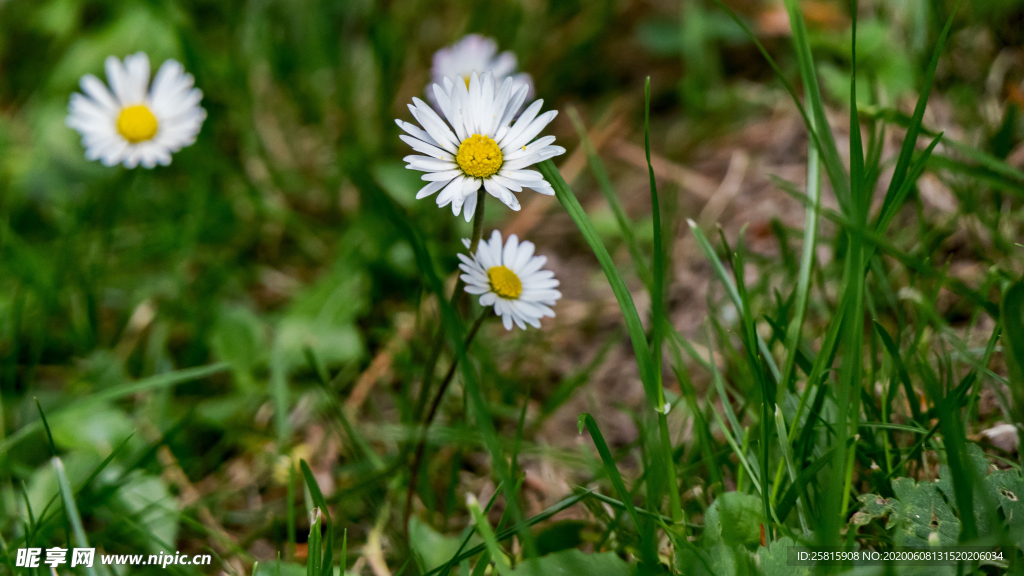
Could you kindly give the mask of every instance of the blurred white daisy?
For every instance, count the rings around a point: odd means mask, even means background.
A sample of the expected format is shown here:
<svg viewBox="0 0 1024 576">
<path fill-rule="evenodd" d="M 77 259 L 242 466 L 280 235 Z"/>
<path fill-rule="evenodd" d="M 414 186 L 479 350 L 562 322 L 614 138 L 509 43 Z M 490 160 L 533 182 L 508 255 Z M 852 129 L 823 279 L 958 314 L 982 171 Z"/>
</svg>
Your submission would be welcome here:
<svg viewBox="0 0 1024 576">
<path fill-rule="evenodd" d="M 121 163 L 129 169 L 141 164 L 145 168 L 171 164 L 171 154 L 193 143 L 206 117 L 206 111 L 198 105 L 203 93 L 194 87 L 194 76 L 185 73 L 182 65 L 174 60 L 164 62 L 150 85 L 150 64 L 147 54 L 140 52 L 126 57 L 123 62 L 114 56 L 108 57 L 105 63 L 107 79 L 110 89 L 94 75 L 88 74 L 82 78 L 80 84 L 84 94 L 76 93 L 71 96 L 66 124 L 80 133 L 88 160 L 100 160 L 104 165 L 111 166 Z"/>
<path fill-rule="evenodd" d="M 556 288 L 559 284 L 550 270 L 541 270 L 548 259 L 544 256 L 534 256 L 535 245 L 530 241 L 519 242 L 516 235 L 511 235 L 503 246 L 501 233 L 495 229 L 489 241 L 481 240 L 475 254 L 470 257 L 459 253 L 461 278 L 466 284 L 466 293 L 481 295 L 479 303 L 483 306 L 493 306 L 496 314 L 500 316 L 506 329 L 511 330 L 513 324 L 524 330 L 527 324 L 539 329 L 541 317 L 555 317 L 554 312 L 551 308 L 562 295 Z M 464 244 L 469 248 L 469 241 L 464 239 Z"/>
<path fill-rule="evenodd" d="M 473 73 L 481 75 L 489 71 L 494 75 L 496 84 L 500 84 L 508 77 L 512 77 L 515 90 L 524 85 L 528 86 L 531 94 L 533 89 L 531 77 L 527 73 L 514 74 L 517 66 L 516 56 L 510 51 L 498 53 L 497 43 L 493 39 L 477 34 L 470 34 L 454 44 L 439 50 L 434 54 L 431 74 L 433 84 L 442 84 L 445 78 L 461 78 L 467 85 Z M 427 95 L 430 100 L 435 101 L 431 86 L 427 86 Z"/>
<path fill-rule="evenodd" d="M 463 210 L 467 222 L 472 219 L 477 203 L 476 191 L 481 187 L 515 211 L 521 207 L 514 193 L 528 187 L 544 195 L 554 195 L 554 190 L 538 171 L 525 169 L 536 163 L 565 152 L 564 148 L 553 145 L 554 136 L 535 137 L 558 115 L 555 110 L 538 115 L 544 100 L 536 100 L 512 123 L 513 116 L 525 100 L 528 90 L 525 85 L 515 89 L 513 79 L 508 78 L 496 89 L 493 75 L 488 72 L 482 76 L 472 73 L 468 84 L 448 78 L 432 87 L 440 109 L 447 122 L 422 100 L 414 98 L 408 109 L 420 125 L 396 120 L 399 127 L 408 134 L 399 136 L 421 155 L 411 155 L 404 158 L 409 169 L 426 172 L 421 179 L 428 182 L 416 195 L 417 200 L 439 192 L 436 201 L 439 208 L 450 204 L 456 217 Z"/>
</svg>

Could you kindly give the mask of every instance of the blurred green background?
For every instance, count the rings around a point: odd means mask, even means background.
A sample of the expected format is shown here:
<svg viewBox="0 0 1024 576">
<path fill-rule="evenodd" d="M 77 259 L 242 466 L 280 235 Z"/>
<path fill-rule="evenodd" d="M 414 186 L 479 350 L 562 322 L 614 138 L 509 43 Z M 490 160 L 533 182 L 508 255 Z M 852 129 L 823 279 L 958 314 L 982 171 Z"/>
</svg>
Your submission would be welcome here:
<svg viewBox="0 0 1024 576">
<path fill-rule="evenodd" d="M 284 499 L 289 457 L 316 457 L 359 377 L 387 349 L 390 374 L 356 415 L 371 443 L 387 454 L 408 419 L 412 381 L 428 352 L 433 312 L 409 243 L 389 215 L 393 204 L 426 239 L 438 273 L 450 278 L 470 226 L 427 200 L 414 201 L 420 179 L 400 162 L 408 152 L 392 119 L 410 119 L 404 104 L 424 92 L 433 52 L 472 31 L 491 36 L 531 74 L 546 108 L 578 107 L 589 126 L 620 119 L 625 140 L 641 142 L 643 79 L 652 76 L 652 146 L 660 157 L 684 165 L 749 124 L 791 106 L 754 46 L 712 1 L 554 0 L 505 1 L 233 0 L 0 0 L 0 533 L 9 543 L 24 535 L 28 506 L 38 516 L 57 489 L 35 399 L 50 418 L 54 443 L 76 486 L 131 434 L 112 462 L 82 493 L 80 505 L 92 543 L 114 552 L 215 549 L 237 567 L 289 550 Z M 63 125 L 69 97 L 83 74 L 103 75 L 104 58 L 148 52 L 154 69 L 167 58 L 178 59 L 196 79 L 208 117 L 196 143 L 178 153 L 167 168 L 127 170 L 86 161 L 78 134 Z M 1004 158 L 1020 145 L 1024 127 L 1017 111 L 1024 102 L 1024 1 L 971 0 L 960 11 L 937 77 L 941 104 L 927 120 L 955 128 L 960 139 Z M 492 334 L 476 344 L 497 415 L 513 422 L 526 395 L 542 403 L 579 385 L 564 386 L 621 334 L 617 325 L 592 314 L 575 314 L 552 330 Z M 953 7 L 951 0 L 861 1 L 858 54 L 866 108 L 911 103 L 940 27 Z M 361 454 L 357 437 L 342 429 L 340 455 L 320 464 L 324 482 L 358 488 L 337 510 L 349 527 L 350 548 L 362 543 L 389 498 L 388 480 L 369 488 L 358 481 L 385 464 Z M 826 96 L 841 111 L 848 96 L 850 13 L 844 2 L 817 0 L 804 3 Z M 535 240 L 588 283 L 603 281 L 570 221 L 553 205 L 543 205 Z M 783 6 L 772 1 L 726 0 L 746 20 L 793 80 L 798 79 Z M 608 209 L 598 205 L 594 217 L 616 255 L 623 252 Z M 579 141 L 564 113 L 548 128 L 572 154 Z M 62 542 L 67 527 L 59 516 L 33 533 L 37 543 Z M 448 458 L 431 476 L 442 485 L 458 484 L 461 460 Z M 516 215 L 489 199 L 487 226 L 500 228 Z M 575 180 L 580 197 L 597 198 L 594 182 L 586 174 Z M 586 308 L 586 297 L 569 289 L 568 297 Z M 201 378 L 181 370 L 209 365 Z M 292 410 L 288 418 L 273 417 L 281 404 Z M 437 501 L 428 505 L 447 512 L 454 504 Z M 318 385 L 318 369 L 330 375 L 327 386 Z"/>
</svg>

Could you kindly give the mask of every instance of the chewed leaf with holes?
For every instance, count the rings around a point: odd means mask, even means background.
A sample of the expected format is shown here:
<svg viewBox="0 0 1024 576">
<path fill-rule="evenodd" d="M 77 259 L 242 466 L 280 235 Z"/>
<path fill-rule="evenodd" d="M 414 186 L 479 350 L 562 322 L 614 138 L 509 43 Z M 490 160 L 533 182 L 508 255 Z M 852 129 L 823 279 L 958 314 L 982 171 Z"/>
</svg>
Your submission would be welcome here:
<svg viewBox="0 0 1024 576">
<path fill-rule="evenodd" d="M 1007 524 L 1012 532 L 1017 532 L 1024 528 L 1024 480 L 1019 472 L 1015 470 L 1000 470 L 994 472 L 987 477 L 987 483 L 995 495 Z M 1024 539 L 1018 539 L 1017 545 L 1024 551 Z"/>
<path fill-rule="evenodd" d="M 853 515 L 851 522 L 857 526 L 862 526 L 868 524 L 874 519 L 883 517 L 891 511 L 894 507 L 894 503 L 892 499 L 887 499 L 875 494 L 863 494 L 858 496 L 858 500 L 861 504 L 860 510 Z"/>
<path fill-rule="evenodd" d="M 960 523 L 939 491 L 935 482 L 923 481 L 918 483 L 909 478 L 898 478 L 893 481 L 892 485 L 897 502 L 894 507 L 892 524 L 897 528 L 894 537 L 896 546 L 906 546 L 923 547 L 932 545 L 951 546 L 957 543 L 961 527 Z"/>
</svg>

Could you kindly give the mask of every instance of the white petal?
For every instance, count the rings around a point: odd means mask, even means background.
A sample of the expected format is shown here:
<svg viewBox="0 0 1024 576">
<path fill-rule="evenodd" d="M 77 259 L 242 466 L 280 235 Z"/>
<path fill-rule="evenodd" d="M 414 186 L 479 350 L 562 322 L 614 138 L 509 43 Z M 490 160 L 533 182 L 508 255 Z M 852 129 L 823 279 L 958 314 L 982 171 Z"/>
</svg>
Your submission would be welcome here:
<svg viewBox="0 0 1024 576">
<path fill-rule="evenodd" d="M 451 181 L 437 181 L 431 182 L 421 188 L 416 196 L 417 200 L 430 196 L 440 190 Z"/>
<path fill-rule="evenodd" d="M 554 109 L 539 116 L 526 126 L 518 134 L 512 135 L 518 127 L 522 119 L 518 120 L 515 126 L 511 129 L 509 134 L 503 140 L 502 145 L 512 148 L 518 148 L 527 144 L 534 138 L 556 117 L 558 112 Z"/>
</svg>

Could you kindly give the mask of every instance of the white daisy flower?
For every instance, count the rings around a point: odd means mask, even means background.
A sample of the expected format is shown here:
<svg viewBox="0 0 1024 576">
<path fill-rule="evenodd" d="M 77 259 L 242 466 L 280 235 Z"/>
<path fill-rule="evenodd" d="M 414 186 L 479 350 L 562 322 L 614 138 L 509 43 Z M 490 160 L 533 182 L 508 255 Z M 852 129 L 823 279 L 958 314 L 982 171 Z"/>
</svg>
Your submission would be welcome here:
<svg viewBox="0 0 1024 576">
<path fill-rule="evenodd" d="M 541 317 L 555 317 L 554 312 L 551 308 L 562 295 L 556 288 L 559 284 L 550 270 L 541 270 L 548 259 L 544 256 L 534 256 L 535 245 L 530 241 L 519 242 L 516 235 L 511 235 L 503 246 L 501 233 L 495 229 L 489 241 L 481 239 L 476 253 L 470 257 L 463 254 L 457 254 L 462 263 L 458 266 L 464 273 L 460 278 L 465 282 L 467 294 L 481 295 L 479 302 L 483 306 L 493 306 L 496 314 L 500 316 L 506 329 L 511 330 L 513 324 L 524 330 L 527 324 L 539 329 Z M 464 239 L 464 244 L 469 248 L 469 241 Z"/>
<path fill-rule="evenodd" d="M 521 206 L 514 193 L 528 187 L 544 195 L 554 195 L 554 190 L 538 171 L 525 169 L 538 162 L 565 153 L 565 148 L 553 145 L 554 136 L 535 137 L 558 115 L 555 110 L 538 115 L 544 100 L 536 100 L 512 123 L 513 116 L 525 100 L 528 90 L 526 86 L 516 88 L 512 79 L 507 77 L 497 90 L 493 75 L 487 72 L 482 77 L 473 72 L 469 84 L 448 78 L 432 87 L 440 109 L 447 122 L 422 100 L 414 98 L 409 110 L 420 125 L 396 120 L 399 127 L 408 134 L 399 136 L 420 154 L 404 157 L 408 169 L 426 172 L 421 179 L 428 182 L 417 194 L 417 200 L 439 192 L 436 202 L 439 207 L 450 205 L 456 217 L 465 207 L 464 216 L 468 223 L 476 210 L 477 192 L 481 187 L 517 212 Z"/>
<path fill-rule="evenodd" d="M 114 56 L 108 57 L 105 64 L 110 90 L 96 76 L 89 74 L 82 78 L 80 84 L 84 94 L 76 93 L 71 96 L 66 124 L 80 133 L 88 160 L 100 160 L 106 167 L 121 163 L 128 168 L 133 168 L 140 164 L 146 168 L 171 164 L 171 154 L 193 143 L 206 117 L 206 111 L 198 105 L 203 93 L 194 87 L 194 76 L 185 73 L 182 65 L 174 60 L 163 62 L 150 87 L 150 64 L 147 54 L 140 52 L 126 57 L 123 62 Z"/>
<path fill-rule="evenodd" d="M 476 34 L 470 34 L 454 44 L 439 50 L 434 54 L 431 73 L 433 84 L 442 84 L 445 78 L 460 78 L 468 85 L 473 72 L 481 75 L 489 71 L 494 75 L 496 84 L 500 84 L 508 77 L 512 76 L 515 90 L 524 85 L 529 86 L 529 94 L 533 89 L 531 77 L 527 73 L 514 74 L 517 66 L 516 56 L 509 50 L 498 54 L 498 44 L 491 38 Z M 430 86 L 427 86 L 427 95 L 429 99 L 436 102 Z"/>
</svg>

